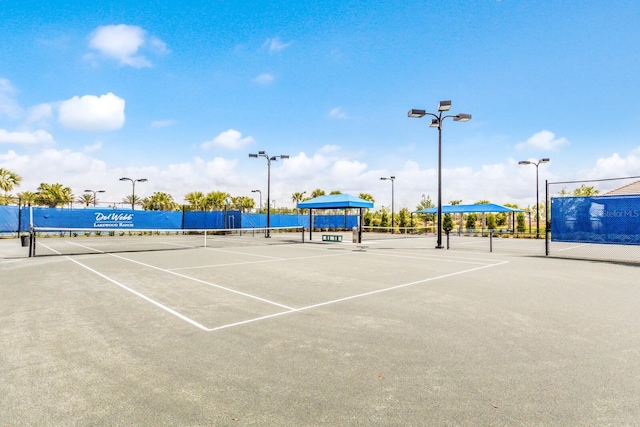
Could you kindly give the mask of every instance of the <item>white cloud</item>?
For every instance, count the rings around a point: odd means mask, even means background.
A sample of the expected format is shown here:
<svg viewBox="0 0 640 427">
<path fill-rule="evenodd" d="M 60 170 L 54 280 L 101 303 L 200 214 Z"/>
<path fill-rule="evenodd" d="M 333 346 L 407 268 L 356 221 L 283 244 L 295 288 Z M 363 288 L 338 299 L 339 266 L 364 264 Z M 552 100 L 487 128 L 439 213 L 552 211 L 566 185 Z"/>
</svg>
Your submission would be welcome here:
<svg viewBox="0 0 640 427">
<path fill-rule="evenodd" d="M 11 119 L 15 119 L 19 117 L 22 110 L 19 105 L 14 99 L 14 95 L 16 91 L 12 84 L 8 79 L 0 78 L 0 116 L 4 116 Z"/>
<path fill-rule="evenodd" d="M 53 115 L 53 109 L 52 105 L 47 103 L 43 103 L 30 108 L 29 110 L 29 114 L 27 118 L 27 123 L 31 124 L 36 123 L 44 123 L 48 121 Z"/>
<path fill-rule="evenodd" d="M 53 136 L 44 130 L 37 130 L 33 132 L 23 131 L 10 132 L 0 128 L 0 144 L 4 143 L 9 144 L 31 145 L 34 144 L 51 143 L 54 141 Z"/>
<path fill-rule="evenodd" d="M 59 109 L 59 114 L 58 119 L 61 125 L 69 129 L 91 131 L 101 131 L 116 130 L 122 128 L 125 122 L 125 100 L 111 93 L 99 96 L 87 95 L 80 97 L 76 96 L 61 103 Z"/>
<path fill-rule="evenodd" d="M 175 124 L 175 120 L 159 120 L 155 121 L 152 121 L 150 125 L 151 128 L 162 128 L 171 126 Z"/>
<path fill-rule="evenodd" d="M 556 138 L 555 134 L 546 130 L 542 131 L 537 133 L 530 137 L 527 141 L 516 144 L 515 148 L 521 150 L 527 148 L 531 148 L 543 150 L 547 151 L 551 151 L 561 146 L 570 143 L 565 137 Z"/>
<path fill-rule="evenodd" d="M 151 61 L 138 52 L 147 44 L 154 53 L 163 54 L 168 51 L 164 42 L 155 37 L 149 38 L 141 27 L 121 24 L 98 27 L 91 35 L 89 42 L 89 47 L 97 51 L 103 56 L 117 60 L 122 65 L 130 66 L 137 68 L 152 67 Z"/>
<path fill-rule="evenodd" d="M 252 79 L 251 81 L 260 85 L 267 85 L 271 84 L 275 80 L 274 76 L 268 73 L 263 73 Z"/>
<path fill-rule="evenodd" d="M 638 176 L 640 173 L 640 146 L 629 152 L 626 157 L 622 157 L 617 153 L 613 153 L 611 156 L 597 159 L 595 166 L 590 169 L 579 171 L 577 175 L 586 179 L 594 179 L 613 178 L 629 176 Z"/>
<path fill-rule="evenodd" d="M 263 48 L 265 48 L 271 53 L 277 52 L 283 50 L 292 44 L 292 42 L 285 43 L 281 41 L 282 40 L 278 37 L 273 37 L 275 38 L 268 38 L 263 45 Z"/>
<path fill-rule="evenodd" d="M 207 149 L 215 147 L 220 147 L 228 149 L 236 150 L 241 148 L 247 145 L 255 142 L 254 138 L 250 136 L 242 138 L 242 134 L 238 131 L 233 129 L 230 129 L 221 133 L 212 140 L 205 142 L 201 145 L 202 148 Z"/>
<path fill-rule="evenodd" d="M 335 119 L 346 119 L 348 118 L 347 114 L 343 111 L 341 107 L 337 107 L 332 109 L 329 113 L 329 117 Z"/>
</svg>

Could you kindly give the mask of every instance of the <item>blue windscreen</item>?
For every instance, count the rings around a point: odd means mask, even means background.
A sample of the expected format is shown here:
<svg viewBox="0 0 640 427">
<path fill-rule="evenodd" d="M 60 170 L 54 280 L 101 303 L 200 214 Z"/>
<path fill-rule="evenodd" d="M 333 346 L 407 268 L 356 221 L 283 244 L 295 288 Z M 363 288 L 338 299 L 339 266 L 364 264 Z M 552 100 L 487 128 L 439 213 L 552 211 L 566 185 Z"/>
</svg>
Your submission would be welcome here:
<svg viewBox="0 0 640 427">
<path fill-rule="evenodd" d="M 624 196 L 567 197 L 551 198 L 551 240 L 562 242 L 600 243 L 613 244 L 640 245 L 640 195 Z"/>
</svg>

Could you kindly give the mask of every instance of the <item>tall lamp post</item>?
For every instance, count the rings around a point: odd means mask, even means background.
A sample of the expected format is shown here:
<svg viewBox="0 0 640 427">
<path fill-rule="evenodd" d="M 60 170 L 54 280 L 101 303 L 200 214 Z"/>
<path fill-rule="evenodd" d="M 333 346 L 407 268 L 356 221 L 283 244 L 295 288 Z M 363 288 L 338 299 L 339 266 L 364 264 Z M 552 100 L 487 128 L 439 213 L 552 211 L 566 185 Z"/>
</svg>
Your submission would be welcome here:
<svg viewBox="0 0 640 427">
<path fill-rule="evenodd" d="M 437 220 L 438 224 L 437 235 L 437 242 L 436 249 L 443 249 L 442 240 L 442 161 L 442 121 L 447 118 L 453 118 L 454 121 L 465 122 L 470 121 L 473 115 L 469 114 L 443 115 L 443 113 L 449 111 L 451 107 L 451 100 L 439 101 L 438 113 L 431 113 L 424 110 L 416 109 L 409 110 L 408 117 L 413 118 L 421 118 L 427 115 L 434 117 L 429 126 L 438 128 L 438 199 Z"/>
<path fill-rule="evenodd" d="M 267 231 L 265 235 L 266 239 L 270 237 L 270 201 L 271 203 L 270 194 L 270 167 L 272 161 L 277 161 L 277 159 L 288 159 L 289 155 L 270 156 L 264 151 L 260 151 L 256 154 L 249 153 L 249 158 L 254 158 L 263 157 L 267 159 L 268 171 L 267 199 Z"/>
<path fill-rule="evenodd" d="M 251 192 L 256 193 L 256 192 L 259 193 L 259 210 L 263 209 L 262 208 L 262 197 L 261 190 L 257 189 L 255 190 L 251 190 Z"/>
<path fill-rule="evenodd" d="M 539 239 L 540 230 L 539 225 L 539 186 L 538 173 L 539 165 L 543 163 L 547 163 L 551 160 L 548 158 L 541 158 L 537 162 L 524 160 L 523 161 L 519 161 L 519 165 L 535 165 L 536 169 L 536 238 Z"/>
<path fill-rule="evenodd" d="M 135 198 L 135 183 L 138 182 L 146 182 L 147 180 L 146 178 L 136 179 L 135 180 L 127 177 L 123 177 L 118 180 L 123 181 L 130 181 L 132 184 L 132 192 L 131 209 L 134 210 Z"/>
<path fill-rule="evenodd" d="M 391 218 L 391 224 L 392 228 L 391 233 L 394 234 L 394 184 L 395 176 L 392 176 L 388 177 L 381 177 L 380 180 L 387 180 L 391 181 L 392 187 L 392 198 L 391 209 L 392 213 Z"/>
<path fill-rule="evenodd" d="M 84 192 L 89 193 L 93 193 L 93 206 L 96 207 L 96 194 L 99 193 L 103 193 L 106 191 L 104 190 L 96 190 L 86 189 L 88 190 L 84 190 Z"/>
</svg>

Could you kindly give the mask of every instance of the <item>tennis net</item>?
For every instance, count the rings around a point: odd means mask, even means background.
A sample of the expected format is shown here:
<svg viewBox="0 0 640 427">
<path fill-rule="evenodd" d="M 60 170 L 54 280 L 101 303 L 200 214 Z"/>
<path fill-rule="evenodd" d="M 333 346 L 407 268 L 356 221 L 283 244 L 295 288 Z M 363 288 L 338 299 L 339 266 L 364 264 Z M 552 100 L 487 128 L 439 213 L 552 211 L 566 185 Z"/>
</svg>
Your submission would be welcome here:
<svg viewBox="0 0 640 427">
<path fill-rule="evenodd" d="M 242 229 L 170 229 L 166 230 L 156 229 L 134 229 L 114 228 L 110 229 L 50 228 L 34 228 L 31 234 L 31 256 L 73 255 L 89 254 L 178 250 L 201 248 L 217 248 L 304 243 L 304 230 L 302 226 L 295 227 L 281 227 Z"/>
<path fill-rule="evenodd" d="M 362 226 L 362 240 L 372 240 L 395 239 L 410 238 L 423 237 L 427 235 L 434 235 L 437 231 L 437 227 L 433 226 L 396 227 L 368 226 Z"/>
</svg>

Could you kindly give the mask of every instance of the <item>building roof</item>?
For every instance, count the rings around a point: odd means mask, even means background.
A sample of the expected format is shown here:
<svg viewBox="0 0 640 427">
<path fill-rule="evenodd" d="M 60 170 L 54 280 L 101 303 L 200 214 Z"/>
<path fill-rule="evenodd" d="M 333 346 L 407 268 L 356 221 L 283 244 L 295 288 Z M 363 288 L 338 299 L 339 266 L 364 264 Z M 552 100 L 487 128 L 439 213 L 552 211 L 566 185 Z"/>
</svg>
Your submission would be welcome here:
<svg viewBox="0 0 640 427">
<path fill-rule="evenodd" d="M 612 190 L 608 192 L 603 194 L 604 196 L 623 195 L 636 195 L 640 194 L 640 180 L 639 180 L 623 186 Z"/>
</svg>

